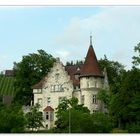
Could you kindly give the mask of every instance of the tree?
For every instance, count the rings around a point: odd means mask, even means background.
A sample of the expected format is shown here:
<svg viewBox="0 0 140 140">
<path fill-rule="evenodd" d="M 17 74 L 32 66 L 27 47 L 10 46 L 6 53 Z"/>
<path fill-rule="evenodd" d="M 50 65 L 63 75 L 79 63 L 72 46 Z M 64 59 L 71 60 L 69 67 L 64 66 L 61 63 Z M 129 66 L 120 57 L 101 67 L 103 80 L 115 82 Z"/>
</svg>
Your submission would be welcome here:
<svg viewBox="0 0 140 140">
<path fill-rule="evenodd" d="M 108 76 L 108 80 L 110 88 L 110 89 L 112 92 L 113 93 L 117 93 L 119 88 L 119 85 L 121 78 L 122 75 L 125 71 L 124 67 L 125 68 L 122 64 L 117 61 L 112 61 L 108 60 L 106 56 L 104 56 L 104 59 L 101 59 L 98 61 L 100 65 L 102 72 L 104 69 L 105 68 L 106 68 Z"/>
<path fill-rule="evenodd" d="M 117 91 L 119 92 L 114 95 L 113 94 L 110 104 L 110 112 L 112 116 L 116 119 L 117 119 L 117 122 L 119 122 L 119 127 L 125 128 L 127 124 L 134 124 L 132 123 L 138 124 L 136 123 L 140 122 L 140 114 L 139 109 L 140 111 L 140 106 L 139 101 L 140 103 L 140 97 L 139 93 L 140 89 L 140 70 L 136 68 L 132 68 L 134 69 L 130 70 L 123 75 L 119 90 Z"/>
<path fill-rule="evenodd" d="M 137 46 L 134 47 L 134 51 L 138 53 L 138 56 L 133 56 L 132 58 L 133 60 L 132 64 L 133 62 L 134 66 L 136 66 L 140 65 L 140 43 L 138 43 Z"/>
<path fill-rule="evenodd" d="M 97 133 L 107 133 L 111 132 L 112 128 L 113 128 L 113 124 L 111 118 L 110 119 L 109 115 L 107 115 L 101 112 L 96 112 L 98 113 L 95 113 L 91 115 L 92 117 L 92 123 L 93 121 L 92 125 L 93 123 L 92 128 L 92 132 Z"/>
<path fill-rule="evenodd" d="M 41 127 L 43 127 L 42 121 L 43 123 L 43 117 L 42 112 L 39 111 L 39 104 L 34 105 L 36 106 L 31 106 L 30 111 L 31 112 L 28 112 L 25 116 L 27 123 L 27 128 L 31 129 L 30 128 L 33 130 L 33 129 L 37 129 Z"/>
<path fill-rule="evenodd" d="M 102 105 L 103 103 L 105 107 L 106 105 L 107 110 L 109 110 L 109 106 L 110 100 L 111 96 L 110 98 L 110 92 L 109 94 L 110 91 L 106 89 L 102 89 L 98 92 L 97 97 L 102 103 Z M 101 108 L 101 111 L 103 111 L 103 108 Z"/>
<path fill-rule="evenodd" d="M 74 97 L 68 100 L 66 99 L 61 102 L 58 106 L 56 114 L 57 120 L 55 123 L 56 124 L 56 128 L 62 131 L 63 132 L 67 132 L 69 131 L 69 127 L 71 127 L 71 132 L 78 132 L 80 126 L 78 125 L 79 123 L 80 118 L 83 113 L 89 113 L 89 111 L 87 107 L 83 107 L 83 105 L 78 105 L 78 99 Z M 69 124 L 70 122 L 68 121 L 71 121 L 71 124 Z M 76 125 L 76 129 L 75 127 Z M 76 117 L 73 117 L 74 116 Z"/>
<path fill-rule="evenodd" d="M 118 126 L 119 127 L 123 128 L 128 130 L 128 132 L 140 132 L 140 126 L 139 128 L 140 122 L 140 100 L 140 93 L 139 95 L 140 87 L 140 69 L 135 67 L 140 64 L 140 55 L 137 55 L 139 56 L 134 56 L 132 57 L 133 61 L 132 62 L 134 65 L 132 69 L 124 72 L 120 75 L 119 83 L 118 80 L 115 85 L 117 85 L 118 89 L 114 92 L 113 90 L 111 91 L 115 93 L 116 94 L 112 94 L 111 100 L 110 103 L 110 114 Z M 138 45 L 134 47 L 135 52 L 137 52 L 140 54 L 140 42 Z"/>
<path fill-rule="evenodd" d="M 67 132 L 75 133 L 89 133 L 106 132 L 110 132 L 112 128 L 111 122 L 109 118 L 109 116 L 105 115 L 102 113 L 94 114 L 90 114 L 90 112 L 87 107 L 82 106 L 84 105 L 79 105 L 78 103 L 78 99 L 74 97 L 69 100 L 65 100 L 61 103 L 59 105 L 57 109 L 57 121 L 55 122 L 56 126 L 56 130 L 57 129 L 61 132 L 69 133 Z"/>
<path fill-rule="evenodd" d="M 41 80 L 43 76 L 44 76 L 51 70 L 49 69 L 53 66 L 53 62 L 56 60 L 49 54 L 48 54 L 43 50 L 38 50 L 38 53 L 34 53 L 24 56 L 23 55 L 22 61 L 18 63 L 14 63 L 14 69 L 15 79 L 15 83 L 14 83 L 16 95 L 14 99 L 14 103 L 15 102 L 19 101 L 18 102 L 25 105 L 29 105 L 31 100 L 32 100 L 33 96 L 31 86 L 35 84 Z"/>
<path fill-rule="evenodd" d="M 26 120 L 25 120 L 23 112 L 21 106 L 16 104 L 14 105 L 8 106 L 1 104 L 0 107 L 0 133 L 19 133 L 24 132 L 25 127 L 26 123 Z"/>
</svg>

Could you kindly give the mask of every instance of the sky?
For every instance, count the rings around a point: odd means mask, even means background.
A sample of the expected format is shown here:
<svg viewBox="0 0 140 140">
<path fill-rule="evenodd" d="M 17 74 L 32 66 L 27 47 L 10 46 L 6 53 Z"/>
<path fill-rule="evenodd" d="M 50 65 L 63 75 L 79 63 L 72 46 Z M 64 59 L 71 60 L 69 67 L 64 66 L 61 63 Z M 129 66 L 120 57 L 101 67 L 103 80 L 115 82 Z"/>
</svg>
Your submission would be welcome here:
<svg viewBox="0 0 140 140">
<path fill-rule="evenodd" d="M 60 57 L 60 60 L 65 64 L 66 61 L 77 60 L 83 60 L 85 57 L 89 47 L 90 38 L 90 34 L 92 31 L 92 41 L 95 52 L 98 59 L 104 58 L 105 54 L 109 60 L 117 61 L 121 63 L 126 66 L 126 69 L 131 69 L 132 65 L 132 56 L 137 55 L 134 51 L 134 47 L 140 42 L 140 6 L 78 6 L 36 6 L 32 7 L 26 6 L 18 6 L 2 7 L 1 5 L 0 10 L 0 71 L 13 68 L 13 62 L 19 62 L 22 60 L 22 56 L 27 55 L 30 53 L 36 53 L 38 49 L 43 49 L 49 54 L 55 57 Z"/>
</svg>

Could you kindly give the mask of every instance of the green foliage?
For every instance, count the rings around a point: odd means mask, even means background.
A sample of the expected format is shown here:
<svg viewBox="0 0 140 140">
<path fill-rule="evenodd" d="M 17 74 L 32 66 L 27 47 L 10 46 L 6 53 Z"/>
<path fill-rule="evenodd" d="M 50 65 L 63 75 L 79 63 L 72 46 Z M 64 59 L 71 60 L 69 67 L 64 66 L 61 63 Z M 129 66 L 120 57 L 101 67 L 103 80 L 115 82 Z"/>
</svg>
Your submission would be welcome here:
<svg viewBox="0 0 140 140">
<path fill-rule="evenodd" d="M 125 128 L 126 124 L 131 124 L 140 122 L 140 102 L 140 93 L 139 95 L 140 87 L 140 70 L 136 68 L 133 68 L 133 69 L 125 73 L 122 78 L 120 85 L 120 87 L 117 94 L 112 95 L 112 96 L 110 104 L 110 113 L 119 124 L 119 127 Z"/>
<path fill-rule="evenodd" d="M 109 132 L 111 131 L 112 127 L 111 120 L 110 122 L 109 116 L 102 114 L 104 113 L 91 114 L 87 107 L 85 107 L 82 105 L 78 105 L 78 99 L 73 97 L 69 100 L 66 100 L 59 104 L 58 108 L 57 109 L 57 121 L 55 122 L 56 124 L 56 130 L 60 131 L 58 132 L 69 133 L 67 132 L 76 133 L 88 133 Z"/>
<path fill-rule="evenodd" d="M 110 96 L 109 91 L 108 91 L 105 89 L 101 89 L 98 93 L 97 98 L 101 101 L 108 106 L 109 106 L 110 98 Z"/>
<path fill-rule="evenodd" d="M 43 50 L 38 50 L 38 53 L 34 53 L 24 56 L 23 57 L 21 62 L 17 63 L 14 64 L 15 84 L 14 82 L 14 84 L 16 91 L 16 95 L 14 99 L 15 103 L 17 101 L 22 104 L 26 104 L 24 105 L 30 104 L 30 102 L 33 98 L 33 96 L 31 86 L 32 86 L 38 82 L 48 73 L 50 69 L 53 65 L 53 62 L 56 60 L 49 54 L 48 54 Z"/>
<path fill-rule="evenodd" d="M 77 65 L 81 65 L 85 63 L 81 60 L 78 60 L 74 63 L 73 61 L 69 62 L 67 60 L 66 65 L 66 66 Z"/>
<path fill-rule="evenodd" d="M 129 124 L 126 125 L 126 129 L 127 129 L 129 133 L 140 133 L 140 121 L 139 123 L 135 123 Z"/>
<path fill-rule="evenodd" d="M 125 71 L 124 66 L 120 63 L 116 61 L 112 61 L 108 60 L 106 56 L 104 56 L 104 59 L 101 59 L 98 61 L 100 65 L 102 72 L 104 69 L 105 68 L 106 68 L 108 76 L 108 80 L 111 91 L 113 91 L 113 93 L 114 93 L 118 92 L 119 84 L 120 79 L 121 81 L 121 76 Z"/>
<path fill-rule="evenodd" d="M 3 75 L 0 75 L 0 94 L 5 95 L 12 95 L 12 97 L 15 93 L 14 88 L 14 77 L 7 77 Z"/>
<path fill-rule="evenodd" d="M 17 105 L 10 106 L 6 106 L 1 104 L 0 107 L 0 133 L 20 133 L 24 131 L 26 123 L 23 113 L 21 106 Z"/>
<path fill-rule="evenodd" d="M 113 124 L 112 121 L 109 116 L 100 112 L 98 113 L 92 114 L 93 128 L 92 132 L 97 133 L 107 133 L 111 132 L 112 128 L 113 128 Z"/>
<path fill-rule="evenodd" d="M 37 129 L 41 127 L 43 127 L 42 121 L 43 123 L 43 117 L 42 112 L 39 111 L 39 104 L 34 105 L 36 106 L 31 106 L 30 111 L 31 112 L 28 112 L 25 116 L 27 123 L 27 128 L 31 129 L 30 128 L 33 130 L 33 129 Z"/>
<path fill-rule="evenodd" d="M 138 43 L 137 46 L 134 47 L 134 51 L 138 53 L 138 56 L 134 56 L 132 57 L 133 61 L 132 64 L 133 62 L 134 66 L 139 66 L 140 64 L 140 43 Z"/>
</svg>

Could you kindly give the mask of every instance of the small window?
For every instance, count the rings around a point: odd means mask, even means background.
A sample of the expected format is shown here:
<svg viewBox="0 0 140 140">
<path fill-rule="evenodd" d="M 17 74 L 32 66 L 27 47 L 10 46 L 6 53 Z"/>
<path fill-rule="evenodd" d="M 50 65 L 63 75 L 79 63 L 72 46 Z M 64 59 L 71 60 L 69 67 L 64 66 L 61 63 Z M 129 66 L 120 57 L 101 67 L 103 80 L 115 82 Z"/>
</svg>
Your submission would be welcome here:
<svg viewBox="0 0 140 140">
<path fill-rule="evenodd" d="M 59 77 L 59 73 L 55 74 L 55 80 L 58 81 Z"/>
<path fill-rule="evenodd" d="M 42 106 L 42 98 L 38 98 L 38 101 L 37 101 L 41 108 Z"/>
<path fill-rule="evenodd" d="M 59 85 L 59 91 L 64 91 L 64 90 L 62 86 L 63 85 Z"/>
<path fill-rule="evenodd" d="M 52 92 L 55 91 L 55 85 L 51 85 L 51 90 Z"/>
<path fill-rule="evenodd" d="M 95 95 L 93 95 L 93 103 L 96 104 L 97 104 L 97 96 Z"/>
<path fill-rule="evenodd" d="M 50 105 L 51 99 L 49 96 L 47 99 L 47 105 Z"/>
<path fill-rule="evenodd" d="M 49 120 L 49 112 L 46 112 L 46 120 Z"/>
<path fill-rule="evenodd" d="M 98 87 L 98 83 L 99 82 L 95 81 L 95 87 L 99 88 Z"/>
<path fill-rule="evenodd" d="M 97 110 L 93 110 L 93 113 L 97 113 Z"/>
<path fill-rule="evenodd" d="M 48 129 L 48 124 L 46 124 L 46 129 Z"/>
<path fill-rule="evenodd" d="M 89 86 L 89 81 L 87 81 L 87 89 Z"/>
<path fill-rule="evenodd" d="M 77 70 L 78 71 L 81 69 L 78 67 Z"/>
</svg>

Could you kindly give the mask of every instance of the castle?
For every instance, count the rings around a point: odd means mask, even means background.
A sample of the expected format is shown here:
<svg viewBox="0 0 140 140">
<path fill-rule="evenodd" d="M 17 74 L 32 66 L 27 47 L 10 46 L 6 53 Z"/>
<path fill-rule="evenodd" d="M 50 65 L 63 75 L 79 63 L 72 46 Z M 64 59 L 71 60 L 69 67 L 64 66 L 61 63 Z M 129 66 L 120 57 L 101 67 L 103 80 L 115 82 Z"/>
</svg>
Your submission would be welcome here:
<svg viewBox="0 0 140 140">
<path fill-rule="evenodd" d="M 102 111 L 106 112 L 107 110 L 101 101 L 97 99 L 97 95 L 100 89 L 102 89 L 106 87 L 108 82 L 107 81 L 107 77 L 106 73 L 103 73 L 100 68 L 92 45 L 92 36 L 90 36 L 90 44 L 85 60 L 84 64 L 64 66 L 61 61 L 57 57 L 56 61 L 48 74 L 38 83 L 33 86 L 34 102 L 34 104 L 39 103 L 40 105 L 40 110 L 43 114 L 44 118 L 44 126 L 48 129 L 53 128 L 54 126 L 54 122 L 55 122 L 57 118 L 56 117 L 55 110 L 63 99 L 68 99 L 72 97 L 74 97 L 78 98 L 79 104 L 84 104 L 84 106 L 88 107 L 88 108 L 92 114 L 98 111 L 102 108 Z"/>
</svg>

